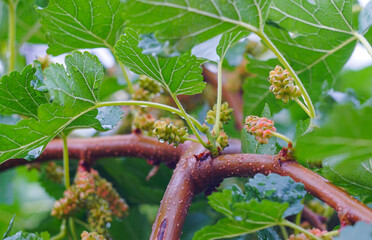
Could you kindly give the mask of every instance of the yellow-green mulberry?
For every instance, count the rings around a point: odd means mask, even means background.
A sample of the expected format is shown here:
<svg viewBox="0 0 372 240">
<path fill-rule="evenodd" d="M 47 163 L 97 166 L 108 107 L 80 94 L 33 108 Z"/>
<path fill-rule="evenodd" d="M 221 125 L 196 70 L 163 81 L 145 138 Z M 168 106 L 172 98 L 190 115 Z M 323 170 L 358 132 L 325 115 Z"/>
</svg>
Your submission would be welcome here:
<svg viewBox="0 0 372 240">
<path fill-rule="evenodd" d="M 161 92 L 161 86 L 153 79 L 144 75 L 141 75 L 139 78 L 139 87 L 147 91 L 151 94 L 155 95 Z"/>
<path fill-rule="evenodd" d="M 164 121 L 156 121 L 154 125 L 153 135 L 157 136 L 157 137 L 160 142 L 168 142 L 169 144 L 173 144 L 176 148 L 180 143 L 184 143 L 187 139 L 188 137 L 187 128 L 183 127 L 180 128 L 180 127 L 176 125 L 171 122 L 169 124 Z"/>
<path fill-rule="evenodd" d="M 294 85 L 294 81 L 287 70 L 283 70 L 283 68 L 279 66 L 276 66 L 274 70 L 270 71 L 270 75 L 268 79 L 271 85 L 270 87 L 270 91 L 275 95 L 276 99 L 282 100 L 284 103 L 288 103 L 289 99 L 297 98 L 301 96 L 301 92 L 298 87 Z"/>
</svg>

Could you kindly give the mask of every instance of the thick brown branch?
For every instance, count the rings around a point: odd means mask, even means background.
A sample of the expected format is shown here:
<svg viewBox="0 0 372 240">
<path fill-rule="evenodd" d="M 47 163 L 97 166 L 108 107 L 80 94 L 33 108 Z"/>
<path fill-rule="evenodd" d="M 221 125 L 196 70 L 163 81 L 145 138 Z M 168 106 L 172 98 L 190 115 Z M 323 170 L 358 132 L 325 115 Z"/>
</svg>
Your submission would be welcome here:
<svg viewBox="0 0 372 240">
<path fill-rule="evenodd" d="M 289 176 L 298 182 L 302 182 L 309 193 L 317 197 L 338 211 L 339 215 L 351 222 L 362 221 L 372 222 L 372 210 L 355 199 L 317 174 L 295 162 L 280 162 L 272 155 L 241 154 L 223 155 L 215 159 L 209 157 L 203 161 L 199 160 L 195 153 L 185 153 L 178 164 L 171 179 L 159 210 L 157 218 L 153 226 L 152 240 L 169 239 L 179 239 L 183 222 L 193 196 L 199 193 L 210 189 L 214 186 L 217 186 L 224 178 L 236 176 L 241 177 L 253 176 L 258 173 L 268 174 L 275 173 L 285 176 Z M 200 148 L 196 148 L 196 153 L 201 152 Z"/>
<path fill-rule="evenodd" d="M 188 143 L 183 144 L 176 148 L 165 143 L 161 143 L 155 139 L 138 134 L 130 134 L 128 135 L 121 135 L 106 137 L 68 139 L 69 155 L 71 159 L 81 159 L 90 162 L 103 157 L 130 156 L 145 158 L 157 162 L 162 162 L 170 166 L 175 166 L 184 150 L 190 144 Z M 62 155 L 63 143 L 59 138 L 50 142 L 40 157 L 33 162 L 40 162 L 59 159 L 62 159 Z M 17 166 L 26 164 L 31 162 L 21 159 L 10 159 L 0 165 L 0 171 L 2 171 Z"/>
<path fill-rule="evenodd" d="M 181 144 L 176 148 L 165 143 L 161 143 L 156 139 L 151 137 L 147 137 L 140 134 L 130 134 L 126 135 L 120 135 L 104 137 L 68 139 L 69 158 L 78 160 L 82 159 L 88 162 L 91 162 L 100 158 L 107 157 L 127 156 L 140 157 L 151 160 L 155 163 L 163 162 L 170 167 L 174 168 L 184 151 L 189 148 L 191 142 L 188 142 Z M 62 158 L 63 142 L 59 139 L 55 139 L 49 143 L 39 158 L 32 162 L 41 162 L 53 160 L 61 160 Z M 0 164 L 0 172 L 17 166 L 28 164 L 30 162 L 24 159 L 10 159 Z M 234 139 L 230 139 L 230 147 L 225 150 L 223 154 L 236 153 L 240 153 L 240 141 Z"/>
</svg>

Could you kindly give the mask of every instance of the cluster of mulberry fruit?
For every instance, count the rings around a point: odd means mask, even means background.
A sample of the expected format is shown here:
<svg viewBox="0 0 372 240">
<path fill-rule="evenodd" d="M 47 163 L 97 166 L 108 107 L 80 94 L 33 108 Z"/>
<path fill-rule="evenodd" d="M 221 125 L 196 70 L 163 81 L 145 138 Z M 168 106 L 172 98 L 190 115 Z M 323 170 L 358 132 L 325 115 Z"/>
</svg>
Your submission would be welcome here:
<svg viewBox="0 0 372 240">
<path fill-rule="evenodd" d="M 229 137 L 228 136 L 223 130 L 223 123 L 228 123 L 231 119 L 231 115 L 233 111 L 233 109 L 229 107 L 229 103 L 225 102 L 221 104 L 220 115 L 219 128 L 219 132 L 218 137 L 214 131 L 212 131 L 210 137 L 209 142 L 215 142 L 213 141 L 214 139 L 216 143 L 214 147 L 213 148 L 211 144 L 211 149 L 212 155 L 218 155 L 222 150 L 228 146 L 228 141 Z M 216 122 L 216 117 L 217 107 L 216 103 L 213 107 L 213 109 L 208 111 L 206 116 L 205 121 L 206 122 L 210 124 L 215 124 Z M 207 134 L 208 130 L 210 129 L 206 126 L 205 125 L 205 129 L 202 131 Z"/>
<path fill-rule="evenodd" d="M 301 92 L 298 87 L 294 85 L 294 81 L 287 70 L 283 70 L 283 68 L 279 66 L 276 66 L 274 70 L 270 71 L 270 75 L 268 79 L 271 85 L 270 88 L 271 92 L 277 97 L 275 98 L 281 100 L 285 103 L 288 103 L 290 99 L 297 98 L 301 96 Z"/>
<path fill-rule="evenodd" d="M 48 162 L 47 166 L 45 169 L 46 177 L 54 182 L 59 183 L 61 184 L 63 181 L 64 172 L 62 167 L 57 165 L 55 162 L 51 161 L 49 162 Z"/>
<path fill-rule="evenodd" d="M 100 235 L 96 232 L 89 232 L 85 231 L 81 233 L 81 240 L 106 240 L 106 238 L 104 236 Z"/>
<path fill-rule="evenodd" d="M 249 115 L 245 120 L 245 129 L 249 134 L 254 135 L 257 141 L 262 144 L 267 144 L 272 135 L 272 132 L 276 132 L 276 128 L 274 126 L 274 121 L 268 119 L 264 117 L 260 117 Z"/>
<path fill-rule="evenodd" d="M 155 119 L 151 114 L 147 113 L 141 113 L 143 114 L 138 114 L 134 119 L 132 125 L 134 129 L 139 129 L 150 133 L 153 131 L 154 127 Z"/>
<path fill-rule="evenodd" d="M 185 127 L 180 127 L 172 122 L 168 123 L 165 121 L 159 121 L 161 120 L 154 122 L 154 126 L 153 135 L 157 137 L 159 141 L 164 142 L 168 142 L 169 144 L 173 144 L 176 148 L 180 143 L 184 143 L 187 140 L 189 135 L 188 136 L 187 128 Z"/>
<path fill-rule="evenodd" d="M 323 240 L 332 240 L 332 238 L 327 236 L 322 236 L 329 232 L 325 231 L 322 231 L 316 228 L 312 229 L 307 231 L 322 239 Z M 313 239 L 303 233 L 301 233 L 296 235 L 292 234 L 288 239 L 289 240 L 309 240 Z"/>
<path fill-rule="evenodd" d="M 93 169 L 87 170 L 82 166 L 79 166 L 73 185 L 64 192 L 64 197 L 55 202 L 51 215 L 61 219 L 73 215 L 82 209 L 87 209 L 89 214 L 88 219 L 89 224 L 98 234 L 106 234 L 107 230 L 106 225 L 111 222 L 113 217 L 121 218 L 126 214 L 128 207 L 124 200 L 119 196 L 117 192 L 108 181 L 100 177 L 97 171 Z"/>
<path fill-rule="evenodd" d="M 228 106 L 230 105 L 226 102 L 225 102 L 221 104 L 220 115 L 220 128 L 222 128 L 222 123 L 228 123 L 231 119 L 231 115 L 233 111 L 233 109 Z M 205 119 L 205 123 L 206 122 L 210 124 L 214 124 L 216 121 L 216 115 L 217 107 L 216 103 L 213 107 L 213 110 L 209 110 Z"/>
<path fill-rule="evenodd" d="M 143 75 L 142 74 L 139 78 L 138 87 L 135 91 L 132 97 L 133 100 L 144 101 L 149 101 L 157 94 L 161 92 L 161 86 L 153 79 Z"/>
</svg>

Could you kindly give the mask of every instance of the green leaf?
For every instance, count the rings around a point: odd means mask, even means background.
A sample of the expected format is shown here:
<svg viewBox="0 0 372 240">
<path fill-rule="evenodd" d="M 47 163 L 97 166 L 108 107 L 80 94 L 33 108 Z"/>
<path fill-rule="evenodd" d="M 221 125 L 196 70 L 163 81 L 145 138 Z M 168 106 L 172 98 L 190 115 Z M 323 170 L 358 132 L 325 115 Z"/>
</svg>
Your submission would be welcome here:
<svg viewBox="0 0 372 240">
<path fill-rule="evenodd" d="M 319 0 L 309 1 L 293 0 L 289 1 L 273 0 L 268 19 L 268 23 L 265 27 L 265 31 L 269 38 L 277 48 L 289 62 L 298 75 L 314 101 L 318 99 L 320 89 L 325 79 L 332 86 L 336 76 L 350 56 L 353 50 L 357 39 L 352 28 L 352 5 L 351 1 L 337 0 Z"/>
<path fill-rule="evenodd" d="M 38 109 L 38 120 L 34 119 L 26 119 L 22 120 L 15 125 L 10 125 L 0 124 L 0 163 L 11 158 L 24 158 L 31 160 L 39 156 L 46 144 L 64 129 L 87 127 L 95 127 L 99 130 L 110 128 L 106 126 L 102 127 L 102 122 L 106 125 L 111 125 L 114 121 L 111 119 L 108 121 L 99 116 L 97 117 L 98 110 L 95 110 L 98 99 L 99 88 L 103 78 L 103 68 L 97 58 L 88 53 L 73 52 L 73 54 L 66 57 L 66 62 L 67 74 L 62 65 L 56 64 L 52 64 L 49 68 L 45 70 L 45 84 L 52 96 L 54 103 L 42 104 Z M 117 111 L 112 111 L 113 115 L 117 117 L 116 120 L 121 118 Z M 85 119 L 78 119 L 81 117 Z"/>
<path fill-rule="evenodd" d="M 270 90 L 270 84 L 267 79 L 269 75 L 269 72 L 275 68 L 275 66 L 279 64 L 278 60 L 272 59 L 266 61 L 262 61 L 247 57 L 248 62 L 247 67 L 247 71 L 255 75 L 254 77 L 250 77 L 246 79 L 243 84 L 244 113 L 246 115 L 259 115 L 267 102 L 268 103 L 273 114 L 274 113 L 279 112 L 285 105 L 279 100 L 277 100 Z"/>
<path fill-rule="evenodd" d="M 340 234 L 339 236 L 335 237 L 334 236 L 334 240 L 348 240 L 352 239 L 365 240 L 371 240 L 372 238 L 372 223 L 368 223 L 359 221 L 361 222 L 357 222 L 354 226 L 347 226 L 341 229 Z"/>
<path fill-rule="evenodd" d="M 329 121 L 322 127 L 318 130 L 301 137 L 298 139 L 296 153 L 298 157 L 302 162 L 307 161 L 311 162 L 328 157 L 338 157 L 350 161 L 362 162 L 372 157 L 372 135 L 371 137 L 372 127 L 369 120 L 372 118 L 372 108 L 368 106 L 361 109 L 356 109 L 348 105 L 343 106 L 336 106 L 329 116 Z"/>
<path fill-rule="evenodd" d="M 351 54 L 358 38 L 351 26 L 352 10 L 350 1 L 336 0 L 325 0 L 304 1 L 300 0 L 284 1 L 280 0 L 268 1 L 244 0 L 229 1 L 225 0 L 219 1 L 181 1 L 171 2 L 163 0 L 156 1 L 148 0 L 130 0 L 126 14 L 129 19 L 129 24 L 142 32 L 154 32 L 160 40 L 167 40 L 177 44 L 178 49 L 188 49 L 194 45 L 205 41 L 222 33 L 238 30 L 250 31 L 259 35 L 275 54 L 280 57 L 282 62 L 289 62 L 302 80 L 314 101 L 319 97 L 319 91 L 324 81 L 328 81 L 330 85 L 334 83 L 334 79 Z"/>
<path fill-rule="evenodd" d="M 39 234 L 37 233 L 29 233 L 21 231 L 20 231 L 15 234 L 4 239 L 5 240 L 49 240 L 50 238 L 50 236 L 48 232 L 44 232 Z"/>
<path fill-rule="evenodd" d="M 368 197 L 372 196 L 372 169 L 370 164 L 370 160 L 366 160 L 362 162 L 357 162 L 347 161 L 350 159 L 345 159 L 337 157 L 330 157 L 323 160 L 323 175 L 333 183 L 346 189 L 350 194 L 361 197 Z"/>
<path fill-rule="evenodd" d="M 15 217 L 15 215 L 14 215 L 11 220 L 7 229 L 4 234 L 2 238 L 2 240 L 6 238 L 9 234 L 13 226 L 14 221 Z"/>
<path fill-rule="evenodd" d="M 208 197 L 208 201 L 209 205 L 213 207 L 216 211 L 221 213 L 225 215 L 226 217 L 231 218 L 233 214 L 232 215 L 231 206 L 233 201 L 232 196 L 232 191 L 229 189 L 225 189 L 221 192 L 218 192 L 214 193 L 209 196 Z"/>
<path fill-rule="evenodd" d="M 323 160 L 324 170 L 325 176 L 335 183 L 347 188 L 351 193 L 362 196 L 371 196 L 372 184 L 372 170 L 369 162 L 372 157 L 372 141 L 370 120 L 372 117 L 372 107 L 366 106 L 361 109 L 356 109 L 348 105 L 343 106 L 336 106 L 330 115 L 327 123 L 317 131 L 312 132 L 299 138 L 296 147 L 296 154 L 299 160 L 303 162 L 307 161 L 311 163 Z"/>
<path fill-rule="evenodd" d="M 249 179 L 249 182 L 245 184 L 245 191 L 247 195 L 248 199 L 253 198 L 258 200 L 262 200 L 264 199 L 280 203 L 289 203 L 289 207 L 285 212 L 283 216 L 285 217 L 293 215 L 298 213 L 303 210 L 302 200 L 306 194 L 303 183 L 297 183 L 291 178 L 287 176 L 284 177 L 277 174 L 272 173 L 267 176 L 260 174 L 256 174 L 253 178 Z"/>
<path fill-rule="evenodd" d="M 276 231 L 272 228 L 267 228 L 262 230 L 261 230 L 257 232 L 257 236 L 259 240 L 281 240 L 281 239 Z"/>
<path fill-rule="evenodd" d="M 359 15 L 359 33 L 364 34 L 368 31 L 372 24 L 372 3 L 370 0 L 365 7 L 362 10 Z"/>
<path fill-rule="evenodd" d="M 37 1 L 33 0 L 20 0 L 17 5 L 16 12 L 16 40 L 19 47 L 23 42 L 36 43 L 44 43 L 46 42 L 44 30 L 41 27 L 38 14 L 36 10 Z M 9 10 L 7 6 L 0 1 L 0 42 L 6 42 L 8 38 L 9 30 L 9 15 Z"/>
<path fill-rule="evenodd" d="M 258 142 L 255 138 L 255 136 L 251 135 L 245 131 L 245 129 L 244 128 L 241 132 L 242 153 L 264 154 L 274 155 L 276 152 L 277 147 L 276 146 L 276 137 L 274 137 L 270 138 L 268 143 L 266 144 L 262 144 Z"/>
<path fill-rule="evenodd" d="M 205 240 L 214 239 L 229 238 L 244 235 L 250 233 L 269 227 L 274 226 L 280 223 L 282 219 L 282 216 L 288 205 L 287 203 L 283 204 L 273 202 L 265 200 L 260 202 L 253 200 L 249 202 L 242 202 L 234 204 L 234 215 L 241 217 L 241 221 L 226 218 L 221 220 L 216 224 L 211 226 L 207 226 L 197 232 L 192 240 Z"/>
<path fill-rule="evenodd" d="M 65 0 L 67 1 L 50 0 L 48 7 L 39 10 L 41 17 L 41 24 L 47 33 L 49 46 L 48 53 L 53 55 L 57 55 L 81 48 L 93 48 L 106 47 L 112 49 L 118 37 L 124 26 L 123 4 L 118 0 Z"/>
<path fill-rule="evenodd" d="M 5 114 L 17 114 L 38 119 L 37 114 L 37 110 L 40 105 L 49 102 L 49 101 L 45 94 L 41 92 L 34 89 L 31 85 L 36 69 L 29 65 L 23 69 L 22 73 L 14 71 L 10 75 L 6 75 L 1 78 L 0 87 L 0 113 Z"/>
<path fill-rule="evenodd" d="M 299 138 L 301 136 L 306 134 L 309 126 L 310 126 L 310 121 L 311 121 L 309 117 L 308 119 L 304 120 L 299 120 L 297 123 L 296 128 L 295 139 Z"/>
<path fill-rule="evenodd" d="M 372 86 L 372 66 L 369 66 L 365 68 L 360 70 L 348 70 L 342 73 L 336 82 L 335 90 L 341 91 L 345 91 L 350 88 L 352 88 L 361 100 L 365 100 L 369 99 L 372 95 L 372 88 L 369 86 Z"/>
<path fill-rule="evenodd" d="M 98 161 L 97 163 L 99 168 L 100 174 L 111 182 L 117 189 L 119 193 L 127 202 L 130 206 L 143 203 L 150 204 L 159 204 L 172 174 L 172 170 L 161 164 L 159 170 L 155 176 L 151 178 L 151 181 L 147 181 L 146 177 L 148 173 L 152 168 L 147 162 L 136 158 L 118 158 L 116 159 L 112 159 L 105 161 Z"/>
<path fill-rule="evenodd" d="M 129 19 L 128 25 L 138 30 L 142 33 L 146 33 L 155 32 L 157 38 L 162 41 L 170 41 L 172 45 L 176 41 L 179 49 L 189 49 L 196 44 L 200 43 L 220 34 L 234 30 L 256 30 L 263 25 L 269 9 L 270 1 L 243 0 L 229 1 L 225 0 L 221 1 L 200 1 L 196 0 L 186 1 L 177 1 L 169 2 L 165 0 L 154 1 L 150 0 L 130 0 L 126 11 L 126 15 Z"/>
<path fill-rule="evenodd" d="M 239 40 L 248 35 L 248 32 L 242 31 L 231 31 L 233 32 L 224 33 L 221 38 L 217 47 L 216 51 L 220 59 L 224 59 L 227 52 L 232 46 L 236 44 Z"/>
<path fill-rule="evenodd" d="M 143 54 L 142 49 L 138 47 L 140 40 L 138 33 L 131 29 L 126 29 L 125 34 L 121 36 L 120 40 L 115 47 L 115 53 L 121 62 L 130 68 L 135 73 L 149 76 L 158 82 L 173 95 L 180 95 L 178 94 L 191 95 L 199 93 L 206 87 L 201 74 L 202 70 L 200 66 L 203 61 L 198 59 L 194 56 L 191 56 L 190 53 L 185 53 L 177 57 L 167 58 L 155 57 Z"/>
</svg>

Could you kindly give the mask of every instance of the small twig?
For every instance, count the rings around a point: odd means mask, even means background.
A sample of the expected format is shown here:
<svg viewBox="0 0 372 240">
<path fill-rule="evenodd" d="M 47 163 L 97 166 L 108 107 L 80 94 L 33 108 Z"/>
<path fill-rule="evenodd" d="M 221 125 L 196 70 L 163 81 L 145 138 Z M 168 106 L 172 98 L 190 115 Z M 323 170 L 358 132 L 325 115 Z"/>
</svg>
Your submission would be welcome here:
<svg viewBox="0 0 372 240">
<path fill-rule="evenodd" d="M 155 176 L 159 169 L 159 165 L 155 165 L 155 167 L 154 165 L 152 169 L 151 169 L 146 177 L 147 182 L 148 181 L 154 176 Z"/>
<path fill-rule="evenodd" d="M 235 123 L 236 127 L 240 130 L 244 127 L 243 122 L 244 115 L 243 114 L 243 101 L 241 93 L 232 93 L 227 90 L 227 88 L 223 82 L 222 92 L 223 98 L 228 102 L 230 106 L 234 111 L 233 113 L 235 118 Z M 217 74 L 212 72 L 207 68 L 203 66 L 203 75 L 206 82 L 210 84 L 217 89 L 218 85 L 218 81 Z M 222 78 L 224 78 L 223 74 L 222 73 Z"/>
<path fill-rule="evenodd" d="M 308 221 L 312 226 L 321 230 L 326 230 L 326 228 L 322 221 L 321 220 L 322 216 L 320 216 L 315 213 L 308 208 L 309 207 L 304 206 L 304 208 L 302 212 L 302 218 Z"/>
</svg>

